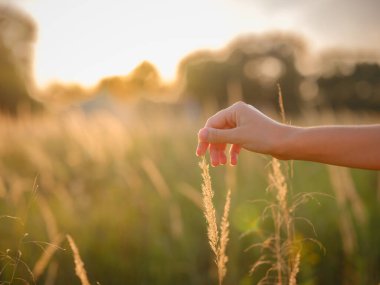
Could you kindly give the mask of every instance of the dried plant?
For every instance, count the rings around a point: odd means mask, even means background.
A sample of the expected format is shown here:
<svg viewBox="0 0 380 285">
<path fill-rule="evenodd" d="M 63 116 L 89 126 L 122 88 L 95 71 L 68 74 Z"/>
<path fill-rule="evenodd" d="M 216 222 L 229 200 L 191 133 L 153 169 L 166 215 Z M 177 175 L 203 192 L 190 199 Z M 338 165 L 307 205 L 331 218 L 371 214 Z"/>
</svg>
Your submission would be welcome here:
<svg viewBox="0 0 380 285">
<path fill-rule="evenodd" d="M 222 280 L 223 280 L 227 272 L 226 265 L 228 261 L 228 258 L 226 254 L 226 249 L 229 239 L 229 224 L 228 219 L 230 207 L 231 197 L 231 192 L 230 189 L 227 193 L 227 195 L 222 218 L 220 228 L 220 241 L 217 260 L 218 262 L 218 268 L 219 284 L 222 284 Z"/>
<path fill-rule="evenodd" d="M 204 215 L 206 219 L 207 225 L 207 230 L 209 243 L 212 250 L 215 256 L 215 262 L 217 266 L 218 274 L 219 285 L 222 284 L 227 272 L 227 268 L 226 265 L 228 261 L 228 258 L 226 254 L 226 249 L 229 239 L 229 224 L 228 219 L 230 207 L 231 197 L 231 193 L 230 189 L 227 193 L 227 195 L 220 227 L 218 230 L 216 215 L 216 211 L 213 202 L 214 193 L 212 188 L 211 179 L 209 172 L 209 167 L 204 157 L 203 157 L 199 165 L 202 170 L 202 176 L 203 180 L 202 187 L 203 202 L 204 208 Z"/>
<path fill-rule="evenodd" d="M 57 235 L 55 239 L 50 243 L 48 245 L 41 256 L 37 261 L 34 266 L 33 270 L 34 278 L 37 280 L 42 274 L 48 266 L 55 252 L 59 249 L 61 249 L 59 246 L 63 239 L 63 235 Z"/>
<path fill-rule="evenodd" d="M 269 211 L 273 222 L 273 233 L 263 242 L 252 246 L 249 248 L 257 247 L 261 247 L 261 255 L 251 268 L 250 273 L 253 274 L 259 266 L 265 266 L 269 267 L 264 275 L 259 282 L 259 284 L 283 284 L 296 285 L 296 277 L 299 271 L 302 242 L 295 240 L 295 228 L 294 221 L 299 218 L 295 216 L 295 209 L 309 199 L 302 196 L 304 195 L 292 197 L 292 193 L 288 190 L 287 176 L 282 168 L 282 164 L 277 158 L 272 158 L 270 165 L 270 170 L 268 175 L 269 181 L 269 192 L 273 194 L 273 200 L 268 202 L 268 206 L 264 209 L 263 216 Z M 282 122 L 286 124 L 286 119 L 281 89 L 278 84 L 278 100 Z M 292 169 L 291 162 L 287 167 Z M 311 194 L 304 194 L 309 196 Z M 307 219 L 306 221 L 311 224 Z"/>
<path fill-rule="evenodd" d="M 295 257 L 293 266 L 290 273 L 289 281 L 289 285 L 296 285 L 296 275 L 297 275 L 299 271 L 300 259 L 300 251 L 298 251 Z"/>
<path fill-rule="evenodd" d="M 80 256 L 78 247 L 76 245 L 74 241 L 70 235 L 67 235 L 66 237 L 73 252 L 73 256 L 75 265 L 75 270 L 76 274 L 80 280 L 82 285 L 90 285 L 85 268 L 84 269 L 84 264 Z"/>
<path fill-rule="evenodd" d="M 259 266 L 269 266 L 264 276 L 259 282 L 259 284 L 289 284 L 296 285 L 296 276 L 299 270 L 300 248 L 300 244 L 294 239 L 294 219 L 292 209 L 288 204 L 289 194 L 288 187 L 284 173 L 281 167 L 281 163 L 277 159 L 273 158 L 271 162 L 271 168 L 268 176 L 270 185 L 269 190 L 273 195 L 273 199 L 264 210 L 264 215 L 269 209 L 273 224 L 273 233 L 263 242 L 250 247 L 261 247 L 261 256 L 251 268 L 250 273 L 253 274 Z M 292 254 L 297 251 L 297 254 Z"/>
</svg>

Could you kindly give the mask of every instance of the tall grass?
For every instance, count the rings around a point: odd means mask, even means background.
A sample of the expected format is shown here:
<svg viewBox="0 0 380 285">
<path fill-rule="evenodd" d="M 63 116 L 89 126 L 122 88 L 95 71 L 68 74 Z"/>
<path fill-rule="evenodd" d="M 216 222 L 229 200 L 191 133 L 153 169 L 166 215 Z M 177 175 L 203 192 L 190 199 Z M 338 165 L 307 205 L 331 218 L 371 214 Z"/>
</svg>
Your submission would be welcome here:
<svg viewBox="0 0 380 285">
<path fill-rule="evenodd" d="M 228 258 L 226 254 L 226 250 L 229 239 L 229 223 L 228 218 L 230 209 L 231 197 L 231 193 L 230 189 L 227 193 L 223 214 L 219 228 L 217 224 L 216 212 L 213 201 L 214 193 L 209 172 L 209 166 L 203 156 L 199 165 L 202 171 L 202 175 L 203 181 L 202 188 L 204 211 L 204 215 L 208 226 L 207 231 L 209 244 L 215 256 L 215 263 L 217 267 L 219 285 L 223 283 L 227 270 L 226 265 L 228 261 Z"/>
<path fill-rule="evenodd" d="M 18 119 L 0 118 L 0 216 L 21 217 L 17 219 L 0 218 L 0 270 L 8 264 L 7 270 L 0 272 L 0 283 L 8 284 L 12 267 L 18 259 L 18 249 L 22 254 L 14 275 L 33 284 L 30 272 L 34 273 L 35 283 L 47 285 L 78 284 L 71 252 L 59 248 L 68 247 L 63 238 L 68 232 L 75 237 L 90 278 L 106 285 L 133 284 L 150 284 L 154 285 L 175 284 L 191 285 L 215 283 L 216 264 L 209 262 L 210 253 L 208 240 L 204 238 L 205 227 L 201 207 L 203 208 L 198 161 L 193 153 L 197 142 L 194 134 L 204 121 L 178 112 L 179 108 L 165 109 L 161 112 L 145 106 L 141 112 L 126 112 L 126 118 L 101 112 L 88 115 L 78 112 L 72 112 L 58 116 Z M 362 206 L 353 205 L 354 195 L 343 199 L 352 218 L 352 227 L 356 240 L 349 257 L 344 249 L 345 236 L 340 234 L 340 209 L 334 200 L 321 198 L 321 203 L 303 203 L 313 198 L 300 193 L 322 192 L 331 195 L 335 193 L 329 171 L 325 166 L 304 162 L 294 162 L 294 175 L 288 188 L 287 208 L 295 225 L 294 238 L 297 246 L 302 239 L 307 241 L 292 250 L 290 268 L 286 261 L 281 268 L 289 267 L 287 276 L 283 275 L 283 281 L 296 280 L 300 284 L 344 284 L 343 279 L 350 284 L 377 284 L 380 279 L 378 272 L 379 241 L 377 184 L 379 173 L 367 171 L 348 171 L 345 175 L 349 175 Z M 253 261 L 259 260 L 262 253 L 269 249 L 243 251 L 253 243 L 266 241 L 274 230 L 273 219 L 262 219 L 261 211 L 271 217 L 271 207 L 250 201 L 270 200 L 277 203 L 276 191 L 273 185 L 265 192 L 268 182 L 268 161 L 260 156 L 243 153 L 236 169 L 210 168 L 214 189 L 224 189 L 226 184 L 236 193 L 229 214 L 229 240 L 226 251 L 228 272 L 223 279 L 223 283 L 243 285 L 256 284 L 272 264 L 259 266 L 251 278 L 248 273 Z M 313 235 L 313 230 L 307 221 L 298 217 L 308 217 L 318 233 L 318 238 L 327 249 L 326 256 L 306 238 Z M 224 195 L 218 191 L 214 198 L 214 205 L 225 205 Z M 286 227 L 282 226 L 280 231 L 283 254 L 290 251 L 284 246 Z M 370 118 L 350 116 L 348 120 L 358 122 L 369 122 Z M 288 183 L 288 166 L 281 164 L 281 170 Z M 360 206 L 364 209 L 365 223 L 360 226 Z M 302 117 L 314 124 L 321 122 L 321 118 Z M 39 188 L 36 196 L 32 190 L 36 175 Z M 223 208 L 215 213 L 218 221 L 223 219 Z M 239 239 L 247 231 L 253 233 Z M 46 241 L 38 246 L 34 241 Z M 218 226 L 219 240 L 221 231 L 219 222 Z"/>
<path fill-rule="evenodd" d="M 90 283 L 88 279 L 86 270 L 85 269 L 84 264 L 80 255 L 79 250 L 75 243 L 73 239 L 70 235 L 67 235 L 66 237 L 69 243 L 71 249 L 72 249 L 75 266 L 75 270 L 76 274 L 80 280 L 82 285 L 90 285 Z"/>
</svg>

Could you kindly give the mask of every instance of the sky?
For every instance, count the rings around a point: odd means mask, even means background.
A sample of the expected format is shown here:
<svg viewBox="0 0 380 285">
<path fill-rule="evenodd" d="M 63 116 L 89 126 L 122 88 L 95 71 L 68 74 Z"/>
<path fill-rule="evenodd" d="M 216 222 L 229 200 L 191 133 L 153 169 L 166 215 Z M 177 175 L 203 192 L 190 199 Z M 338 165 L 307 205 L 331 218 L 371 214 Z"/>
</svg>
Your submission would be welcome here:
<svg viewBox="0 0 380 285">
<path fill-rule="evenodd" d="M 147 60 L 156 65 L 164 80 L 170 81 L 175 78 L 177 65 L 182 58 L 197 49 L 219 49 L 240 34 L 255 33 L 262 33 L 273 30 L 290 31 L 301 35 L 310 41 L 311 48 L 315 50 L 337 47 L 368 49 L 380 49 L 380 18 L 378 14 L 380 10 L 380 0 L 286 0 L 193 0 L 189 1 L 173 0 L 16 0 L 0 0 L 0 3 L 15 4 L 32 16 L 38 26 L 38 37 L 34 51 L 35 56 L 34 67 L 35 76 L 38 86 L 44 86 L 52 81 L 60 81 L 68 83 L 80 83 L 87 86 L 93 85 L 105 76 L 126 75 L 142 61 Z"/>
</svg>

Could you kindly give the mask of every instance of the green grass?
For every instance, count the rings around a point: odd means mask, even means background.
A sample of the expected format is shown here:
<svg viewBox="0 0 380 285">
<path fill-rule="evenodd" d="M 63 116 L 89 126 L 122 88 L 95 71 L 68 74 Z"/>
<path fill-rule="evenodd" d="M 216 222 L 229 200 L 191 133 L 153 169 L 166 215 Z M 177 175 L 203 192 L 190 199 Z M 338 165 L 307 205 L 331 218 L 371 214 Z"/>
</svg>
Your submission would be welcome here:
<svg viewBox="0 0 380 285">
<path fill-rule="evenodd" d="M 123 121 L 106 114 L 99 114 L 88 117 L 78 114 L 64 116 L 28 119 L 16 122 L 3 119 L 0 127 L 0 215 L 19 217 L 23 223 L 8 218 L 0 219 L 0 250 L 4 255 L 0 265 L 8 268 L 0 276 L 1 284 L 7 284 L 12 266 L 6 263 L 6 250 L 11 249 L 10 256 L 20 250 L 24 261 L 32 270 L 43 251 L 33 241 L 51 242 L 56 234 L 70 234 L 78 246 L 91 283 L 104 285 L 135 284 L 163 285 L 170 284 L 216 284 L 216 272 L 208 245 L 205 222 L 197 200 L 201 194 L 201 176 L 195 151 L 197 130 L 201 127 L 203 120 L 190 120 L 175 112 L 158 113 L 135 117 Z M 327 248 L 325 254 L 314 243 L 307 244 L 303 249 L 298 284 L 377 284 L 380 280 L 380 242 L 378 173 L 374 171 L 352 170 L 350 174 L 367 215 L 366 223 L 360 224 L 350 215 L 356 237 L 355 249 L 349 256 L 343 249 L 343 239 L 340 230 L 339 208 L 335 199 L 319 196 L 319 202 L 311 201 L 299 208 L 297 214 L 311 220 L 318 235 L 317 239 Z M 268 229 L 261 216 L 264 205 L 252 201 L 267 198 L 268 157 L 243 151 L 237 168 L 223 167 L 210 169 L 218 212 L 222 212 L 226 189 L 231 187 L 233 196 L 230 213 L 231 234 L 227 252 L 230 259 L 225 284 L 255 284 L 257 277 L 248 275 L 249 269 L 260 253 L 254 250 L 244 251 L 252 243 L 260 241 Z M 289 181 L 292 192 L 319 192 L 335 196 L 328 169 L 320 164 L 305 162 L 294 162 L 294 177 Z M 58 266 L 53 285 L 79 284 L 68 244 L 65 240 L 61 245 L 65 250 L 57 250 L 45 271 L 35 284 L 45 284 L 45 279 L 54 277 L 52 267 Z M 310 226 L 299 222 L 297 235 L 314 236 Z M 17 265 L 15 276 L 32 282 L 24 266 Z M 36 199 L 32 194 L 35 178 L 38 185 Z M 245 231 L 252 231 L 250 235 L 241 236 Z M 12 284 L 23 284 L 14 278 Z M 154 167 L 159 176 L 150 171 Z"/>
</svg>

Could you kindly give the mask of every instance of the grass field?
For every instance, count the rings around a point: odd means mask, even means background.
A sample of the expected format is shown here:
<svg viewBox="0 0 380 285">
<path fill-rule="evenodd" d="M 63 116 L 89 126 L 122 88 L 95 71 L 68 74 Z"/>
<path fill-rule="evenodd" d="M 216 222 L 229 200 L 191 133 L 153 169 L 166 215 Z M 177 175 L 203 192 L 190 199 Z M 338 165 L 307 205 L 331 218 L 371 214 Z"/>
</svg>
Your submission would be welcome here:
<svg viewBox="0 0 380 285">
<path fill-rule="evenodd" d="M 195 155 L 196 134 L 208 112 L 196 120 L 177 110 L 167 109 L 120 118 L 106 113 L 83 114 L 79 112 L 15 120 L 4 118 L 0 119 L 0 284 L 54 284 L 61 285 L 82 283 L 76 275 L 72 251 L 66 238 L 70 234 L 78 248 L 91 284 L 114 285 L 217 284 L 217 272 L 207 238 L 207 229 L 203 215 L 201 191 L 201 171 L 198 166 L 199 160 Z M 380 177 L 377 171 L 353 170 L 306 162 L 294 162 L 291 172 L 288 164 L 283 164 L 289 189 L 294 196 L 301 192 L 318 193 L 296 209 L 295 216 L 307 218 L 295 221 L 295 234 L 298 239 L 310 238 L 320 241 L 322 249 L 314 242 L 305 240 L 301 249 L 300 270 L 297 276 L 298 284 L 378 284 L 380 280 Z M 271 199 L 268 187 L 269 157 L 243 151 L 237 167 L 210 168 L 215 195 L 214 200 L 217 213 L 222 213 L 227 189 L 232 191 L 230 215 L 230 238 L 227 249 L 228 263 L 224 284 L 256 285 L 266 268 L 258 269 L 251 277 L 248 272 L 260 255 L 260 249 L 245 250 L 251 245 L 263 241 L 273 230 L 270 219 L 262 216 L 266 204 L 259 201 Z M 378 122 L 378 117 L 350 114 L 309 116 L 294 119 L 304 125 L 331 122 L 361 123 Z"/>
</svg>

